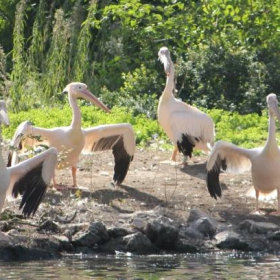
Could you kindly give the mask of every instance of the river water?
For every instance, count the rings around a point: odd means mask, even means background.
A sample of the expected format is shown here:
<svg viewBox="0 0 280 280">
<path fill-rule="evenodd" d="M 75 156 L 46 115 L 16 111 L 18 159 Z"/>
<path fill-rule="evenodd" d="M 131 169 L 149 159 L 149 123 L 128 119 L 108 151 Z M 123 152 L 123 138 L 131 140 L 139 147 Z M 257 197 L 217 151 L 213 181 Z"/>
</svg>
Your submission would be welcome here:
<svg viewBox="0 0 280 280">
<path fill-rule="evenodd" d="M 229 253 L 201 254 L 179 255 L 132 256 L 128 254 L 118 254 L 115 256 L 104 256 L 100 255 L 67 257 L 57 260 L 26 262 L 0 262 L 0 279 L 57 279 L 133 279 L 137 280 L 144 279 L 150 279 L 154 280 L 161 279 L 251 279 L 280 279 L 280 259 L 278 255 L 260 254 L 248 254 L 231 252 Z"/>
</svg>

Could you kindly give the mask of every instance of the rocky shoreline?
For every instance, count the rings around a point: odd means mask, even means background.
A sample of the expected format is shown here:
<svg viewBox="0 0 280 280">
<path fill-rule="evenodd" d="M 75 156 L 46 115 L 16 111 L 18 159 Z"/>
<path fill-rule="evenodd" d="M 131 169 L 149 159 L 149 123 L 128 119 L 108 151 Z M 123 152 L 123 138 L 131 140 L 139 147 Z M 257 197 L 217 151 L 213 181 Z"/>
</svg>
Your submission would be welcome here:
<svg viewBox="0 0 280 280">
<path fill-rule="evenodd" d="M 6 231 L 10 238 L 9 242 L 1 242 L 0 251 L 0 259 L 4 261 L 21 261 L 60 258 L 66 255 L 114 254 L 123 253 L 133 254 L 196 253 L 212 253 L 221 250 L 237 250 L 248 252 L 259 252 L 274 253 L 280 250 L 280 229 L 277 224 L 270 222 L 259 222 L 252 219 L 246 219 L 236 226 L 223 221 L 219 222 L 208 215 L 198 210 L 191 210 L 186 223 L 170 218 L 169 210 L 162 207 L 157 207 L 153 210 L 140 212 L 123 216 L 123 226 L 107 227 L 100 221 L 88 223 L 78 223 L 68 220 L 58 222 L 50 219 L 45 220 L 38 226 L 34 225 L 34 229 L 39 235 L 35 238 L 21 233 L 20 228 L 24 220 L 19 220 L 16 228 L 8 229 L 17 223 L 13 220 L 2 222 L 2 231 Z M 31 227 L 32 224 L 25 223 Z"/>
<path fill-rule="evenodd" d="M 250 173 L 236 176 L 225 173 L 221 175 L 223 198 L 216 201 L 209 196 L 205 182 L 206 173 L 205 168 L 206 157 L 195 157 L 196 162 L 184 167 L 175 167 L 163 162 L 171 156 L 163 151 L 138 150 L 124 185 L 115 188 L 110 183 L 114 165 L 108 159 L 111 155 L 101 153 L 96 157 L 82 157 L 78 174 L 79 189 L 71 189 L 59 192 L 49 189 L 37 212 L 33 217 L 26 219 L 19 212 L 20 200 L 6 202 L 4 210 L 0 218 L 0 230 L 9 236 L 10 242 L 0 242 L 0 260 L 9 261 L 21 261 L 59 258 L 84 254 L 135 254 L 212 253 L 223 251 L 239 250 L 243 252 L 255 252 L 274 253 L 280 252 L 280 218 L 267 213 L 275 209 L 276 200 L 260 203 L 263 211 L 268 214 L 262 216 L 249 214 L 255 209 L 255 198 L 246 198 L 244 194 L 251 185 Z M 70 170 L 63 170 L 62 173 L 57 173 L 59 182 L 63 182 L 67 186 L 71 185 Z"/>
</svg>

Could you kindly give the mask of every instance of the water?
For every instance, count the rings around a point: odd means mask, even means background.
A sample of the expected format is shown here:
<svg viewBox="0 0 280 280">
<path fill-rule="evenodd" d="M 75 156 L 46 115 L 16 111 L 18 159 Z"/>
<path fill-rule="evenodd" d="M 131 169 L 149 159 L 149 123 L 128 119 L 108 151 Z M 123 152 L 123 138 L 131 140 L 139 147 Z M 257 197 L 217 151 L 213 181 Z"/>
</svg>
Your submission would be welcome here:
<svg viewBox="0 0 280 280">
<path fill-rule="evenodd" d="M 86 256 L 66 257 L 59 260 L 28 262 L 0 262 L 0 279 L 24 279 L 28 280 L 37 279 L 64 279 L 68 280 L 75 279 L 133 279 L 137 280 L 144 279 L 150 279 L 154 280 L 163 279 L 245 279 L 280 279 L 280 258 L 276 255 L 252 254 L 224 253 L 215 253 L 217 254 L 195 255 L 180 255 L 134 256 L 124 255 L 120 254 L 116 256 Z"/>
</svg>

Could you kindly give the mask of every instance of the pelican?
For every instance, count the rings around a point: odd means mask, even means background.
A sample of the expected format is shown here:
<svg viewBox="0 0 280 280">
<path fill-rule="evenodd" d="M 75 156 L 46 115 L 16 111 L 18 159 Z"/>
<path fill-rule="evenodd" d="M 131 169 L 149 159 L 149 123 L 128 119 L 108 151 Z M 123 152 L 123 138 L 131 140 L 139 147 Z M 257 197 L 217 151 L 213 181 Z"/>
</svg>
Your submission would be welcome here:
<svg viewBox="0 0 280 280">
<path fill-rule="evenodd" d="M 104 125 L 86 129 L 81 129 L 81 113 L 77 103 L 77 98 L 82 98 L 96 105 L 108 113 L 109 109 L 90 92 L 84 83 L 74 82 L 67 85 L 63 91 L 68 94 L 69 103 L 72 109 L 73 115 L 71 124 L 67 127 L 59 127 L 48 129 L 33 126 L 28 120 L 19 125 L 15 133 L 11 144 L 20 148 L 22 145 L 34 147 L 39 144 L 45 144 L 52 147 L 56 147 L 60 154 L 62 160 L 58 162 L 57 167 L 59 169 L 70 167 L 72 168 L 73 187 L 77 187 L 76 173 L 79 157 L 82 152 L 87 153 L 97 151 L 102 151 L 112 149 L 115 160 L 114 176 L 113 178 L 115 185 L 120 185 L 125 178 L 131 161 L 132 161 L 135 149 L 135 139 L 133 130 L 131 125 L 126 123 L 122 124 Z M 40 136 L 42 141 L 38 142 L 33 139 L 23 139 L 24 134 L 32 137 Z M 11 165 L 16 160 L 16 155 L 11 158 Z M 58 189 L 64 189 L 57 186 L 54 178 L 54 186 Z"/>
<path fill-rule="evenodd" d="M 19 194 L 23 194 L 21 201 L 20 207 L 24 216 L 29 217 L 30 215 L 34 215 L 39 205 L 54 174 L 55 166 L 57 162 L 57 152 L 56 148 L 51 148 L 36 156 L 11 167 L 7 168 L 2 155 L 2 145 L 0 145 L 0 210 L 1 212 L 7 196 L 12 196 L 16 198 Z M 5 103 L 4 101 L 0 101 L 0 137 L 2 142 L 1 124 L 9 125 L 9 120 Z M 4 233 L 0 232 L 0 240 L 8 241 L 10 239 Z"/>
<path fill-rule="evenodd" d="M 171 160 L 176 162 L 176 155 L 178 151 L 183 153 L 185 157 L 191 157 L 194 148 L 204 151 L 208 153 L 213 145 L 215 133 L 213 120 L 206 114 L 198 109 L 183 102 L 173 97 L 174 81 L 174 66 L 170 56 L 170 53 L 167 47 L 162 47 L 158 53 L 159 58 L 164 67 L 167 76 L 165 88 L 160 98 L 157 112 L 158 116 L 158 121 L 167 135 L 175 145 Z"/>
<path fill-rule="evenodd" d="M 275 116 L 280 122 L 280 112 L 278 108 L 278 101 L 275 94 L 269 94 L 266 98 L 269 116 L 268 137 L 264 147 L 249 149 L 242 148 L 230 143 L 223 141 L 218 141 L 214 146 L 207 163 L 207 186 L 211 197 L 216 199 L 222 195 L 219 179 L 220 169 L 226 170 L 232 173 L 240 173 L 244 171 L 251 170 L 252 180 L 256 196 L 256 210 L 252 213 L 261 214 L 258 201 L 260 194 L 268 194 L 277 189 L 278 210 L 271 214 L 280 215 L 280 151 L 277 144 L 276 133 Z"/>
</svg>

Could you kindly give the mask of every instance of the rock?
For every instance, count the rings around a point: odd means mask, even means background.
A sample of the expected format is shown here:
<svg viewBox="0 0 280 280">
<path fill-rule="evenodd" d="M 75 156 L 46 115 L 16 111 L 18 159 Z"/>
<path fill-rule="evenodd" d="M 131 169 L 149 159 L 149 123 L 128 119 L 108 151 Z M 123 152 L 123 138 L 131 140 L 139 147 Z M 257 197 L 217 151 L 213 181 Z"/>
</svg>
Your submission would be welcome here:
<svg viewBox="0 0 280 280">
<path fill-rule="evenodd" d="M 279 230 L 279 228 L 276 224 L 268 222 L 255 222 L 252 220 L 246 220 L 241 223 L 240 223 L 239 227 L 240 229 L 249 231 L 250 233 L 259 234 L 266 234 L 270 232 Z"/>
<path fill-rule="evenodd" d="M 136 229 L 142 232 L 144 232 L 146 229 L 147 225 L 147 221 L 145 219 L 136 217 L 137 218 L 134 218 L 132 222 L 132 226 Z"/>
<path fill-rule="evenodd" d="M 206 237 L 213 238 L 213 237 L 217 230 L 217 225 L 218 225 L 216 221 L 208 215 L 198 210 L 192 210 L 189 215 L 187 222 L 189 224 L 190 228 L 190 229 L 185 230 L 185 233 L 194 238 L 204 238 Z"/>
<path fill-rule="evenodd" d="M 114 238 L 123 237 L 129 234 L 127 229 L 122 228 L 118 227 L 112 227 L 114 228 L 110 228 L 107 230 L 109 238 Z"/>
<path fill-rule="evenodd" d="M 175 244 L 174 249 L 175 252 L 182 253 L 198 253 L 199 251 L 196 246 L 193 245 L 188 243 L 184 240 L 180 241 L 179 242 Z"/>
<path fill-rule="evenodd" d="M 154 246 L 149 239 L 145 235 L 140 232 L 138 232 L 126 236 L 122 239 L 126 242 L 126 251 L 133 253 L 142 254 L 148 254 L 157 252 L 156 248 Z"/>
<path fill-rule="evenodd" d="M 40 232 L 47 232 L 60 233 L 61 231 L 60 227 L 55 222 L 51 220 L 47 220 L 45 221 L 38 227 L 37 231 Z"/>
<path fill-rule="evenodd" d="M 44 237 L 45 238 L 35 238 L 31 240 L 31 244 L 35 247 L 34 248 L 44 249 L 45 250 L 52 251 L 56 252 L 61 251 L 61 247 L 59 241 L 52 236 L 53 237 L 48 238 Z"/>
<path fill-rule="evenodd" d="M 218 248 L 223 249 L 236 249 L 245 250 L 248 248 L 248 244 L 242 240 L 241 236 L 237 233 L 232 231 L 224 231 L 215 235 L 216 245 Z"/>
<path fill-rule="evenodd" d="M 58 240 L 59 243 L 63 251 L 64 250 L 69 252 L 70 251 L 74 251 L 74 247 L 72 243 L 70 241 L 68 237 L 61 235 L 54 235 L 53 237 L 57 240 Z"/>
<path fill-rule="evenodd" d="M 273 232 L 269 237 L 270 239 L 279 241 L 280 239 L 280 231 L 275 231 L 277 232 Z"/>
<path fill-rule="evenodd" d="M 10 238 L 13 243 L 21 243 L 26 242 L 28 241 L 28 237 L 22 234 L 17 230 L 15 229 L 10 230 L 7 234 L 8 234 Z"/>
<path fill-rule="evenodd" d="M 112 239 L 102 245 L 100 248 L 101 251 L 106 253 L 113 254 L 121 252 L 129 252 L 135 254 L 150 254 L 159 253 L 159 251 L 143 233 L 139 232 L 135 233 L 129 234 L 124 237 L 120 237 L 115 239 Z"/>
<path fill-rule="evenodd" d="M 191 227 L 187 226 L 188 227 L 183 227 L 181 228 L 179 233 L 181 237 L 186 238 L 184 237 L 189 237 L 195 239 L 203 239 L 205 238 L 204 234 L 203 234 Z"/>
<path fill-rule="evenodd" d="M 159 217 L 159 218 L 147 223 L 145 233 L 147 236 L 158 248 L 166 250 L 173 250 L 174 248 L 174 244 L 178 241 L 179 233 L 179 228 L 173 226 L 173 221 L 170 219 L 166 217 Z"/>
<path fill-rule="evenodd" d="M 127 246 L 126 248 L 127 242 L 122 238 L 124 237 L 117 237 L 119 238 L 115 238 L 111 239 L 107 242 L 101 245 L 100 250 L 101 251 L 108 254 L 115 254 L 116 251 L 125 252 L 126 252 L 127 248 Z"/>
<path fill-rule="evenodd" d="M 99 222 L 95 222 L 91 224 L 90 224 L 87 230 L 85 231 L 79 232 L 72 237 L 72 243 L 76 246 L 82 246 L 91 247 L 100 242 L 104 242 L 109 240 L 109 236 L 106 228 L 103 223 Z"/>
<path fill-rule="evenodd" d="M 218 223 L 207 214 L 199 210 L 193 209 L 195 210 L 191 210 L 189 216 L 187 220 L 188 223 L 191 223 L 202 218 L 207 218 L 213 222 L 211 223 Z"/>
<path fill-rule="evenodd" d="M 190 226 L 192 228 L 196 231 L 200 233 L 205 237 L 210 237 L 208 238 L 212 239 L 217 229 L 217 223 L 212 220 L 211 218 L 207 217 L 202 217 L 192 222 Z"/>
</svg>

